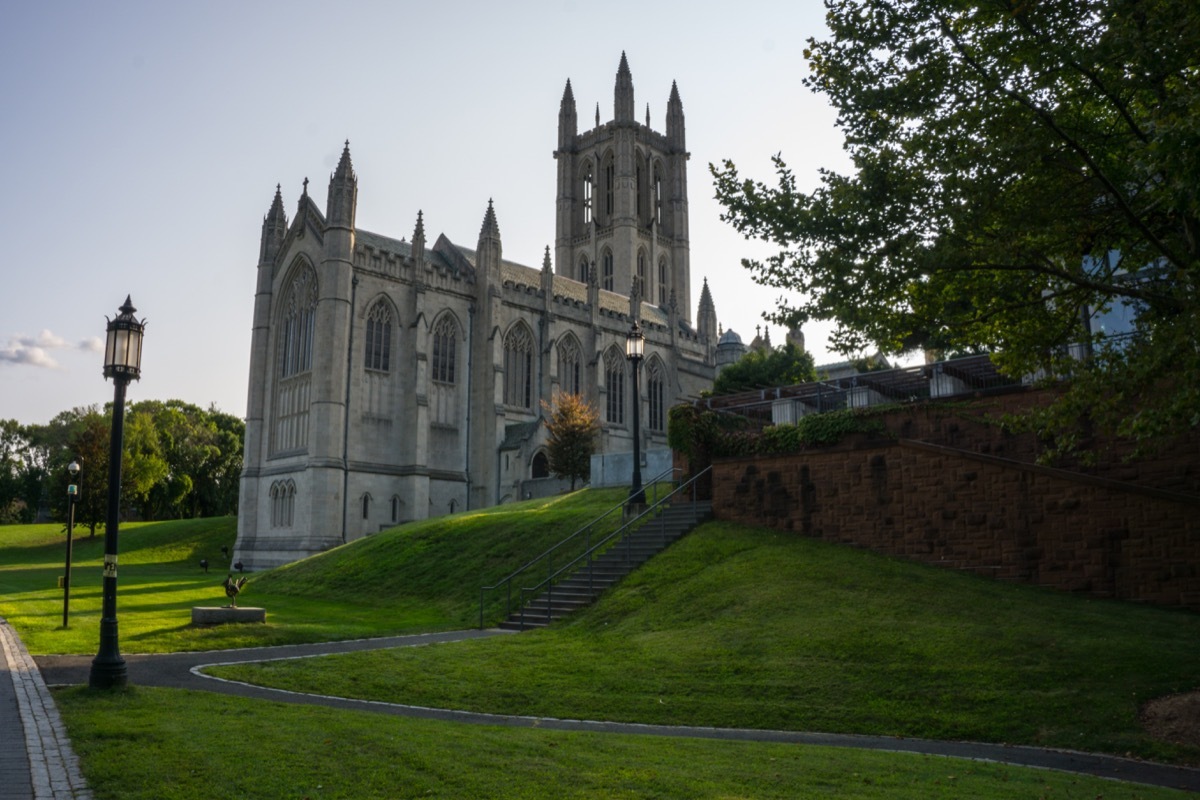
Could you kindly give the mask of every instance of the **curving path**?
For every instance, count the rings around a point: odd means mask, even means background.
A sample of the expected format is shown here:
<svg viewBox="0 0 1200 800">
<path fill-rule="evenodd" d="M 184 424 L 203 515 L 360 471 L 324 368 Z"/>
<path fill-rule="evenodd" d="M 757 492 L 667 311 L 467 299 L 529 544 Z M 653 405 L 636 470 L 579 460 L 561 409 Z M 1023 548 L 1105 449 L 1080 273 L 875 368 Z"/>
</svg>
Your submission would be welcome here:
<svg viewBox="0 0 1200 800">
<path fill-rule="evenodd" d="M 946 756 L 1090 775 L 1124 781 L 1200 792 L 1200 769 L 1171 766 L 1104 755 L 1032 747 L 856 735 L 638 724 L 477 713 L 298 693 L 243 684 L 203 675 L 204 666 L 317 656 L 394 647 L 414 646 L 512 634 L 503 630 L 462 631 L 313 644 L 233 650 L 153 655 L 126 655 L 130 684 L 211 691 L 251 698 L 466 723 L 565 730 L 716 739 L 720 740 L 794 743 Z M 46 685 L 86 683 L 92 658 L 88 656 L 39 656 L 35 658 Z"/>
</svg>

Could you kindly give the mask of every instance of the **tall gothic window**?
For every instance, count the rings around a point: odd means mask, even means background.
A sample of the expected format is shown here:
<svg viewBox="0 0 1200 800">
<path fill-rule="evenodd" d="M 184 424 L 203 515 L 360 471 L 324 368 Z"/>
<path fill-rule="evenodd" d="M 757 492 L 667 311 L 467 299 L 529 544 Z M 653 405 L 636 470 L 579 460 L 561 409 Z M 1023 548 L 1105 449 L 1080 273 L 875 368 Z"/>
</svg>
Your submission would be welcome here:
<svg viewBox="0 0 1200 800">
<path fill-rule="evenodd" d="M 385 300 L 381 299 L 375 303 L 367 317 L 365 352 L 365 365 L 367 369 L 386 372 L 390 370 L 390 354 L 392 323 L 391 309 Z"/>
<path fill-rule="evenodd" d="M 635 167 L 635 214 L 640 223 L 642 217 L 643 207 L 644 176 L 641 156 L 639 154 Z"/>
<path fill-rule="evenodd" d="M 636 276 L 635 281 L 638 294 L 641 298 L 645 296 L 646 276 L 646 256 L 645 251 L 639 250 L 637 255 Z"/>
<path fill-rule="evenodd" d="M 432 337 L 432 379 L 436 382 L 451 384 L 456 383 L 456 350 L 457 326 L 452 316 L 444 314 L 434 326 Z"/>
<path fill-rule="evenodd" d="M 586 256 L 581 256 L 578 267 L 578 278 L 581 283 L 587 284 L 589 279 L 589 266 Z"/>
<path fill-rule="evenodd" d="M 430 400 L 432 408 L 432 422 L 442 425 L 457 425 L 458 394 L 457 385 L 457 352 L 458 326 L 453 316 L 447 312 L 435 321 L 432 331 L 432 346 L 430 370 L 431 384 Z"/>
<path fill-rule="evenodd" d="M 606 400 L 606 421 L 611 424 L 624 425 L 625 395 L 625 382 L 626 360 L 623 354 L 614 348 L 606 353 L 604 361 L 607 393 Z"/>
<path fill-rule="evenodd" d="M 660 306 L 666 306 L 668 302 L 669 287 L 667 263 L 665 257 L 659 259 L 658 268 L 658 301 Z"/>
<path fill-rule="evenodd" d="M 614 212 L 615 169 L 611 155 L 604 166 L 604 183 L 606 223 L 611 224 L 611 218 Z"/>
<path fill-rule="evenodd" d="M 578 342 L 572 336 L 568 336 L 560 344 L 558 348 L 559 360 L 559 375 L 560 391 L 569 394 L 580 394 L 582 390 L 582 356 Z"/>
<path fill-rule="evenodd" d="M 307 446 L 311 380 L 317 299 L 317 276 L 310 266 L 305 265 L 297 271 L 283 294 L 283 305 L 278 326 L 278 356 L 280 380 L 276 387 L 275 407 L 272 445 L 274 452 L 299 450 Z"/>
<path fill-rule="evenodd" d="M 665 411 L 664 407 L 665 393 L 665 377 L 661 362 L 657 358 L 650 360 L 647 372 L 647 386 L 649 413 L 648 418 L 648 428 L 657 431 L 665 430 Z"/>
<path fill-rule="evenodd" d="M 662 223 L 662 181 L 660 168 L 656 165 L 654 174 L 653 189 L 653 208 L 654 220 L 656 227 L 661 227 Z"/>
<path fill-rule="evenodd" d="M 505 380 L 504 385 L 504 404 L 530 409 L 533 407 L 533 339 L 527 326 L 519 323 L 513 327 L 505 338 L 504 357 Z"/>
<path fill-rule="evenodd" d="M 583 219 L 584 225 L 588 225 L 592 222 L 593 204 L 593 187 L 594 181 L 590 163 L 585 169 L 582 181 L 583 209 Z"/>
<path fill-rule="evenodd" d="M 315 320 L 317 301 L 317 289 L 315 273 L 309 268 L 303 268 L 293 279 L 286 297 L 280 339 L 280 351 L 281 377 L 285 378 L 309 371 L 312 365 L 312 354 L 315 330 Z"/>
<path fill-rule="evenodd" d="M 612 252 L 607 249 L 602 256 L 602 288 L 612 291 L 614 284 L 614 264 Z"/>
</svg>

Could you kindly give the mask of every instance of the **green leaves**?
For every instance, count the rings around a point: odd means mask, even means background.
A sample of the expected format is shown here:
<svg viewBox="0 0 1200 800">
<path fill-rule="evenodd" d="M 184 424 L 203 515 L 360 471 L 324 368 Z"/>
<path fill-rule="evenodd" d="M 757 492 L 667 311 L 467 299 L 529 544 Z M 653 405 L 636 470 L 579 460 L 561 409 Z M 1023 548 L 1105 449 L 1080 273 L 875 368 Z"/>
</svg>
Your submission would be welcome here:
<svg viewBox="0 0 1200 800">
<path fill-rule="evenodd" d="M 1167 321 L 1200 317 L 1200 7 L 1189 0 L 1045 0 L 1034 4 L 1009 0 L 828 0 L 829 39 L 807 43 L 811 73 L 804 83 L 833 102 L 854 168 L 848 175 L 823 170 L 816 188 L 804 193 L 783 158 L 776 155 L 774 185 L 741 178 L 733 162 L 710 167 L 724 219 L 745 235 L 777 244 L 776 256 L 743 262 L 757 282 L 792 292 L 771 318 L 785 325 L 816 319 L 836 322 L 832 343 L 846 354 L 874 346 L 892 354 L 920 348 L 993 351 L 1014 373 L 1059 369 L 1064 347 L 1103 340 L 1084 323 L 1093 312 L 1117 301 L 1138 308 L 1138 332 L 1181 363 L 1200 345 L 1196 327 Z M 1174 409 L 1159 421 L 1189 419 L 1175 400 L 1195 395 L 1193 374 L 1171 382 L 1180 397 L 1154 396 Z M 1104 363 L 1106 374 L 1144 356 L 1144 348 L 1125 348 Z"/>
</svg>

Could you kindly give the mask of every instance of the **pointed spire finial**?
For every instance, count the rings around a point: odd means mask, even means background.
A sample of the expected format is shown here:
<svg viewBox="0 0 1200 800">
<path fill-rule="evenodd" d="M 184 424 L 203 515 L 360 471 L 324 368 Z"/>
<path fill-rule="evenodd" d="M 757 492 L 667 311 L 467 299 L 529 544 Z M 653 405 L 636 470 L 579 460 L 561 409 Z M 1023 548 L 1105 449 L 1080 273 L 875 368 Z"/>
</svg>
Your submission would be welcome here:
<svg viewBox="0 0 1200 800">
<path fill-rule="evenodd" d="M 634 89 L 632 79 L 625 52 L 623 50 L 616 78 L 616 83 L 614 91 L 614 121 L 631 123 L 635 122 L 634 99 Z"/>
<path fill-rule="evenodd" d="M 307 175 L 303 181 L 303 187 L 302 196 L 307 197 L 308 193 L 307 190 L 309 182 L 309 177 L 308 179 Z"/>
<path fill-rule="evenodd" d="M 552 266 L 550 250 L 548 244 L 545 249 L 542 270 L 547 273 L 552 272 Z"/>
<path fill-rule="evenodd" d="M 645 123 L 646 127 L 650 127 L 651 122 L 650 121 L 650 107 L 649 103 L 646 104 Z"/>
<path fill-rule="evenodd" d="M 600 127 L 600 111 L 599 102 L 597 102 L 595 112 L 595 123 L 596 127 Z"/>
<path fill-rule="evenodd" d="M 489 198 L 488 206 L 480 232 L 480 239 L 489 238 L 500 239 L 500 234 L 494 208 L 493 200 Z"/>
</svg>

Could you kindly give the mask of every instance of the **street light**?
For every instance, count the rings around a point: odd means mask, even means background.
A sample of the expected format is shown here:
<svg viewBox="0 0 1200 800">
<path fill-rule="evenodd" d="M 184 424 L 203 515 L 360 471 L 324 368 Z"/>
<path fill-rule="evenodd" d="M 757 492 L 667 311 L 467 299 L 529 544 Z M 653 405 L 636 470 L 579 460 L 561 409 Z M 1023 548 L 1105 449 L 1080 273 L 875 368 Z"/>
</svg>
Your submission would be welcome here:
<svg viewBox="0 0 1200 800">
<path fill-rule="evenodd" d="M 79 492 L 79 488 L 75 481 L 80 472 L 80 466 L 77 460 L 72 460 L 67 468 L 72 482 L 67 487 L 68 500 L 67 540 L 63 586 L 64 591 L 63 610 L 63 629 L 68 628 L 69 608 L 69 601 L 73 538 L 73 529 L 75 513 L 75 506 Z"/>
<path fill-rule="evenodd" d="M 632 367 L 633 459 L 632 483 L 627 508 L 631 510 L 638 506 L 644 506 L 646 502 L 645 493 L 642 484 L 640 464 L 640 428 L 639 389 L 638 385 L 639 369 L 644 353 L 645 338 L 636 319 L 626 337 L 626 356 Z"/>
<path fill-rule="evenodd" d="M 144 322 L 133 317 L 135 310 L 128 295 L 118 317 L 108 322 L 103 375 L 114 380 L 114 400 L 110 447 L 108 496 L 106 521 L 99 651 L 92 663 L 88 684 L 93 688 L 117 688 L 127 684 L 127 666 L 119 651 L 116 600 L 118 537 L 121 464 L 126 387 L 130 381 L 140 379 L 140 367 Z"/>
</svg>

